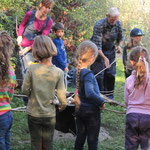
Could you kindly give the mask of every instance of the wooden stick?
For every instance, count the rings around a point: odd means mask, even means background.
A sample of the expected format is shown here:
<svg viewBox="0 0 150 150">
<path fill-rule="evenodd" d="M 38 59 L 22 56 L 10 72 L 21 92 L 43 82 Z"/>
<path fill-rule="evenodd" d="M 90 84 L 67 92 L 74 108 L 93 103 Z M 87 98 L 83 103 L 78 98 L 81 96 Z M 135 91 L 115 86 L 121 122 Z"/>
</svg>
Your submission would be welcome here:
<svg viewBox="0 0 150 150">
<path fill-rule="evenodd" d="M 126 108 L 125 104 L 122 104 L 114 100 L 112 100 L 104 95 L 102 93 L 101 96 L 102 97 L 105 99 L 105 103 L 107 103 L 121 106 L 122 107 Z"/>
<path fill-rule="evenodd" d="M 120 114 L 126 114 L 125 110 L 124 112 L 123 112 L 110 109 L 106 108 L 103 109 L 109 111 Z"/>
<path fill-rule="evenodd" d="M 14 97 L 29 97 L 26 95 L 22 95 L 14 94 Z"/>
</svg>

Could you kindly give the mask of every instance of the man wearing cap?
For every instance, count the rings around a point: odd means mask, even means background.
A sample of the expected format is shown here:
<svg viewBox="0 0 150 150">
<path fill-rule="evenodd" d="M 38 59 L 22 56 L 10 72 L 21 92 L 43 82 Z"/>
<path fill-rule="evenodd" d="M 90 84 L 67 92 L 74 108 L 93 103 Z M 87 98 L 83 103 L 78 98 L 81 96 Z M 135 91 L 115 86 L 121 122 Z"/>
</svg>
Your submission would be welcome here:
<svg viewBox="0 0 150 150">
<path fill-rule="evenodd" d="M 116 68 L 116 64 L 114 61 L 116 56 L 116 49 L 119 53 L 121 50 L 124 38 L 122 26 L 121 22 L 118 20 L 119 16 L 119 12 L 117 8 L 110 8 L 107 13 L 106 18 L 104 18 L 98 21 L 94 26 L 93 35 L 91 41 L 95 43 L 97 45 L 99 52 L 99 56 L 91 67 L 91 70 L 96 74 L 102 70 L 106 67 L 107 67 L 107 69 L 96 76 L 96 77 L 101 93 L 106 95 L 110 98 L 113 99 L 114 95 L 115 78 Z M 117 48 L 115 48 L 115 41 L 117 45 Z M 110 65 L 113 61 L 114 63 L 110 66 Z"/>
<path fill-rule="evenodd" d="M 125 78 L 129 77 L 130 76 L 132 71 L 132 66 L 130 69 L 129 65 L 127 68 L 127 57 L 128 53 L 133 49 L 131 48 L 138 46 L 142 46 L 142 42 L 141 44 L 143 34 L 142 30 L 138 28 L 135 28 L 131 30 L 130 35 L 130 39 L 125 46 L 123 50 L 123 60 L 124 68 Z"/>
</svg>

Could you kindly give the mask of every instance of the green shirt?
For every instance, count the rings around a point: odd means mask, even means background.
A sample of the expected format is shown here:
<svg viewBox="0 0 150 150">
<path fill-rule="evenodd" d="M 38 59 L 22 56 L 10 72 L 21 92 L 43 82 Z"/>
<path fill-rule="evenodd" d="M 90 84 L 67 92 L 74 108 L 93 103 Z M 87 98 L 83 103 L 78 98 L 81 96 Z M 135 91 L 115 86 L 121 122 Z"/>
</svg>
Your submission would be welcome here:
<svg viewBox="0 0 150 150">
<path fill-rule="evenodd" d="M 22 92 L 28 96 L 29 96 L 29 99 L 27 107 L 27 113 L 32 116 L 37 117 L 54 117 L 56 114 L 55 109 L 55 105 L 52 103 L 54 99 L 55 93 L 55 88 L 57 92 L 57 96 L 61 104 L 63 110 L 65 108 L 67 104 L 65 92 L 64 79 L 64 74 L 62 70 L 53 65 L 51 66 L 49 66 L 41 64 L 34 64 L 30 66 L 27 71 L 24 79 L 22 88 Z"/>
</svg>

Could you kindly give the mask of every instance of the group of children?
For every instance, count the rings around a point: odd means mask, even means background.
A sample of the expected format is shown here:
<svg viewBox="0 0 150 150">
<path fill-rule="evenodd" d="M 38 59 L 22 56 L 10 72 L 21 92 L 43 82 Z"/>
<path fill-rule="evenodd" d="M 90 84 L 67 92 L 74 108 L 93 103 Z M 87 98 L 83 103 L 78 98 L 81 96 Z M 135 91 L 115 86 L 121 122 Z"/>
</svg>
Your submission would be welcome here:
<svg viewBox="0 0 150 150">
<path fill-rule="evenodd" d="M 27 106 L 27 112 L 28 124 L 31 137 L 31 149 L 36 150 L 40 149 L 47 150 L 53 150 L 53 138 L 56 120 L 55 106 L 53 103 L 55 95 L 55 90 L 57 90 L 57 96 L 60 102 L 58 109 L 62 112 L 67 105 L 66 96 L 66 92 L 64 82 L 64 71 L 68 73 L 68 65 L 69 63 L 66 54 L 62 37 L 64 33 L 64 27 L 62 23 L 56 23 L 53 28 L 56 38 L 52 41 L 47 35 L 37 35 L 34 39 L 32 50 L 33 58 L 39 63 L 30 65 L 26 71 L 22 87 L 22 92 L 28 96 L 29 100 Z M 148 150 L 150 134 L 150 100 L 149 96 L 150 84 L 149 65 L 150 61 L 148 52 L 144 47 L 140 46 L 141 38 L 143 34 L 141 30 L 135 27 L 130 34 L 130 41 L 124 49 L 123 57 L 125 68 L 126 77 L 129 76 L 126 80 L 124 92 L 125 98 L 125 103 L 127 107 L 126 122 L 125 147 L 126 150 L 136 150 L 140 143 L 142 150 Z M 79 109 L 75 111 L 77 130 L 77 135 L 75 143 L 75 150 L 82 150 L 87 137 L 88 147 L 89 150 L 97 150 L 98 144 L 98 138 L 101 122 L 101 110 L 105 107 L 104 100 L 101 96 L 97 82 L 92 72 L 88 69 L 94 62 L 98 54 L 98 48 L 92 41 L 83 41 L 79 46 L 77 50 L 78 54 L 78 62 L 76 74 L 76 87 L 77 89 L 76 94 L 78 94 L 80 101 Z M 12 39 L 7 32 L 3 31 L 0 34 L 0 110 L 0 150 L 10 150 L 10 142 L 11 128 L 13 120 L 10 103 L 14 92 L 15 82 L 15 75 L 10 65 L 11 51 L 13 47 L 13 43 Z M 127 58 L 127 52 L 130 51 L 130 52 Z"/>
</svg>

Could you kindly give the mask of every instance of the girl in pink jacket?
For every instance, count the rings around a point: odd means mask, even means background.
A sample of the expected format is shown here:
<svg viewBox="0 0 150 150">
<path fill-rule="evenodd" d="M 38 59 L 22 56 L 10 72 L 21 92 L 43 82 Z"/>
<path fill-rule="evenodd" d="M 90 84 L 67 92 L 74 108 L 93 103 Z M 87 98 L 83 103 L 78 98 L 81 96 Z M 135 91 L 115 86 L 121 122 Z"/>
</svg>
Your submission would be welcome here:
<svg viewBox="0 0 150 150">
<path fill-rule="evenodd" d="M 149 148 L 150 132 L 150 84 L 149 63 L 149 55 L 147 50 L 143 47 L 138 46 L 134 48 L 133 49 L 129 55 L 129 62 L 133 69 L 132 73 L 127 79 L 125 85 L 124 93 L 125 101 L 127 108 L 126 119 L 125 148 L 127 150 L 137 150 L 139 145 L 140 145 L 142 150 L 148 150 L 150 147 Z"/>
</svg>

